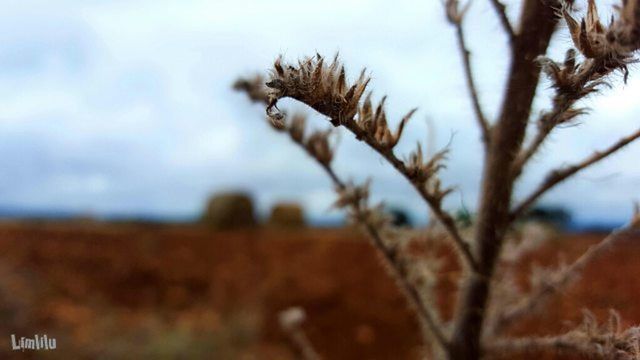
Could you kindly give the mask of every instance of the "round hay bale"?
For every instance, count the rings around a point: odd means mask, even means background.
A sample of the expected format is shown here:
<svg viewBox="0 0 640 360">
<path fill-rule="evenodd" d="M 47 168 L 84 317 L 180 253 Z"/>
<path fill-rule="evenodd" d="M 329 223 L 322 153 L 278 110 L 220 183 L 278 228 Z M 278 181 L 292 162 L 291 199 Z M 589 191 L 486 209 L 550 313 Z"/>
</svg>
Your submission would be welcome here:
<svg viewBox="0 0 640 360">
<path fill-rule="evenodd" d="M 304 227 L 305 225 L 304 212 L 302 206 L 296 203 L 278 203 L 272 207 L 268 223 L 270 226 L 294 228 L 299 227 Z"/>
<path fill-rule="evenodd" d="M 256 225 L 253 202 L 251 198 L 248 194 L 237 192 L 231 192 L 229 193 L 219 193 L 214 195 L 208 200 L 205 211 L 202 217 L 201 222 L 216 230 L 225 230 L 252 227 Z"/>
</svg>

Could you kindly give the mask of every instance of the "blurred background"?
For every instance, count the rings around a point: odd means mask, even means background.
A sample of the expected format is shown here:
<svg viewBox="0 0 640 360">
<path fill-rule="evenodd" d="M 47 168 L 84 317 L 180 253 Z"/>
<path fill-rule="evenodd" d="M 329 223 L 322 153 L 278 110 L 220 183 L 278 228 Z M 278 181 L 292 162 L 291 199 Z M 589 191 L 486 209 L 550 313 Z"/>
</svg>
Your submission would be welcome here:
<svg viewBox="0 0 640 360">
<path fill-rule="evenodd" d="M 310 336 L 333 351 L 334 359 L 366 354 L 372 358 L 385 358 L 396 345 L 415 355 L 417 329 L 391 282 L 362 285 L 368 279 L 385 276 L 357 231 L 333 229 L 343 223 L 343 215 L 330 209 L 335 199 L 331 184 L 316 164 L 264 121 L 264 109 L 230 88 L 237 77 L 266 72 L 279 53 L 290 61 L 318 52 L 328 56 L 339 53 L 353 79 L 365 66 L 371 75 L 375 99 L 387 94 L 389 118 L 399 120 L 410 108 L 419 107 L 397 151 L 407 154 L 420 140 L 435 150 L 451 146 L 447 170 L 442 172 L 443 183 L 457 188 L 444 204 L 447 209 L 473 213 L 478 195 L 482 149 L 467 94 L 453 29 L 446 22 L 441 1 L 342 1 L 114 0 L 0 1 L 0 218 L 1 333 L 2 351 L 8 350 L 9 334 L 57 333 L 60 351 L 48 355 L 62 357 L 65 350 L 83 358 L 114 357 L 130 354 L 176 358 L 216 353 L 218 358 L 283 358 L 291 355 L 274 322 L 274 313 L 288 306 L 302 304 L 318 322 L 310 324 Z M 630 146 L 602 164 L 598 164 L 548 194 L 541 203 L 568 230 L 611 228 L 628 220 L 640 181 L 637 146 Z M 585 101 L 592 113 L 580 119 L 580 126 L 557 131 L 518 185 L 517 194 L 526 194 L 552 167 L 575 161 L 631 132 L 638 124 L 640 80 L 634 65 L 627 85 L 618 75 L 611 90 Z M 396 217 L 418 226 L 428 223 L 427 210 L 408 184 L 372 152 L 344 132 L 337 155 L 336 171 L 359 181 L 371 176 L 373 196 L 401 214 Z M 473 1 L 465 24 L 482 103 L 490 116 L 497 114 L 507 67 L 505 39 L 488 1 Z M 562 29 L 553 40 L 551 55 L 559 60 L 572 42 Z M 543 111 L 549 104 L 548 82 L 542 81 L 534 111 Z M 603 19 L 611 15 L 613 0 L 600 1 Z M 516 18 L 520 2 L 507 2 L 510 17 Z M 312 114 L 313 126 L 328 127 L 325 118 Z M 352 264 L 358 258 L 363 268 L 346 270 L 339 264 Z M 298 230 L 305 225 L 325 227 L 320 231 Z M 261 223 L 276 224 L 279 229 L 252 226 Z M 282 106 L 303 108 L 285 100 Z M 375 298 L 367 308 L 361 299 Z M 302 273 L 316 274 L 309 281 Z"/>
</svg>

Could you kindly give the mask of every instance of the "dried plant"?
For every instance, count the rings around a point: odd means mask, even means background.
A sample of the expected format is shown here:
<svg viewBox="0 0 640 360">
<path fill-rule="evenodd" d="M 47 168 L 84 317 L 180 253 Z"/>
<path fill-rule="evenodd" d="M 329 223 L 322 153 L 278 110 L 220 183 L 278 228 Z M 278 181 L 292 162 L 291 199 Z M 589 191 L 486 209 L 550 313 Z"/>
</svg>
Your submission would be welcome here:
<svg viewBox="0 0 640 360">
<path fill-rule="evenodd" d="M 444 0 L 445 15 L 455 31 L 473 111 L 480 130 L 485 152 L 480 199 L 472 235 L 460 230 L 453 218 L 442 206 L 443 200 L 452 190 L 441 183 L 438 174 L 444 166 L 448 149 L 426 157 L 420 144 L 406 157 L 398 156 L 395 150 L 415 109 L 411 110 L 392 127 L 385 108 L 385 97 L 375 103 L 367 90 L 370 79 L 364 69 L 352 83 L 337 55 L 330 61 L 318 54 L 290 64 L 277 57 L 267 80 L 260 76 L 239 80 L 233 87 L 244 92 L 254 101 L 265 103 L 267 117 L 276 130 L 285 133 L 323 168 L 334 183 L 338 196 L 334 207 L 345 210 L 352 221 L 362 226 L 420 322 L 425 345 L 425 356 L 430 358 L 469 359 L 530 352 L 561 352 L 583 356 L 620 359 L 640 359 L 639 328 L 622 329 L 618 315 L 614 311 L 606 325 L 599 325 L 593 315 L 586 313 L 582 324 L 566 334 L 516 338 L 507 336 L 510 326 L 543 308 L 548 300 L 577 279 L 587 265 L 607 248 L 640 229 L 640 214 L 637 209 L 629 224 L 615 231 L 572 262 L 563 264 L 556 269 L 540 269 L 532 271 L 529 287 L 525 291 L 516 284 L 514 270 L 523 255 L 536 248 L 542 240 L 517 229 L 516 223 L 542 195 L 577 173 L 606 158 L 640 137 L 640 129 L 574 164 L 555 169 L 528 195 L 518 201 L 513 194 L 515 183 L 552 132 L 586 114 L 586 109 L 580 106 L 580 101 L 608 86 L 613 72 L 623 73 L 626 82 L 635 51 L 640 48 L 640 0 L 623 0 L 616 8 L 617 14 L 605 25 L 600 21 L 594 0 L 588 0 L 586 17 L 576 20 L 572 1 L 524 0 L 517 27 L 513 25 L 501 0 L 490 0 L 507 38 L 511 59 L 503 102 L 496 120 L 488 119 L 481 106 L 465 38 L 464 23 L 469 4 L 461 5 L 458 0 Z M 307 132 L 305 115 L 295 114 L 290 117 L 277 107 L 282 98 L 291 98 L 305 104 L 326 117 L 333 126 L 345 128 L 377 153 L 411 184 L 428 206 L 455 250 L 463 269 L 453 318 L 445 320 L 435 304 L 435 286 L 440 279 L 440 259 L 433 254 L 415 255 L 406 250 L 411 230 L 394 228 L 380 205 L 369 204 L 369 183 L 359 185 L 343 180 L 331 167 L 335 152 L 330 130 Z M 525 143 L 533 100 L 536 95 L 541 72 L 552 82 L 552 106 L 536 119 L 537 128 Z M 549 43 L 561 20 L 566 23 L 575 49 L 569 49 L 562 63 L 545 57 Z M 307 348 L 312 347 L 296 326 L 286 328 L 303 338 Z"/>
</svg>

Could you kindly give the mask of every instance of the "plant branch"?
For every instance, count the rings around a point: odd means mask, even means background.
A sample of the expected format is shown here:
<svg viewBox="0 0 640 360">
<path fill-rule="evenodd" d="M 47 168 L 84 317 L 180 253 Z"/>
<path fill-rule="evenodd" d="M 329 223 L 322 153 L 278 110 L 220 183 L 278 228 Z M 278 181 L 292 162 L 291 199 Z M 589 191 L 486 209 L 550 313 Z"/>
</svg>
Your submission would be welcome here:
<svg viewBox="0 0 640 360">
<path fill-rule="evenodd" d="M 590 59 L 581 64 L 576 63 L 576 52 L 573 48 L 566 52 L 564 63 L 560 64 L 550 59 L 542 57 L 538 59 L 544 71 L 552 82 L 555 92 L 552 109 L 541 114 L 537 121 L 538 132 L 529 145 L 524 148 L 514 162 L 512 169 L 514 179 L 520 175 L 526 165 L 537 152 L 555 128 L 563 124 L 571 124 L 575 118 L 586 113 L 585 109 L 573 107 L 577 102 L 592 93 L 597 92 L 602 85 L 608 85 L 603 78 L 618 68 L 625 69 L 625 65 L 618 63 L 610 63 L 612 60 L 602 59 L 595 60 Z"/>
<path fill-rule="evenodd" d="M 608 334 L 590 338 L 586 336 L 577 336 L 573 333 L 569 333 L 557 336 L 513 338 L 499 339 L 485 345 L 485 352 L 503 357 L 506 355 L 522 355 L 527 354 L 540 356 L 542 354 L 558 354 L 579 355 L 586 358 L 607 359 L 635 359 L 633 345 L 634 340 L 637 341 L 633 336 L 633 331 L 629 331 L 629 334 L 622 334 L 631 340 L 614 338 L 615 335 Z M 638 329 L 631 328 L 637 332 Z M 621 356 L 622 354 L 631 356 Z"/>
<path fill-rule="evenodd" d="M 538 121 L 538 131 L 536 135 L 529 145 L 524 149 L 514 162 L 513 169 L 513 175 L 515 179 L 521 174 L 525 166 L 539 149 L 544 142 L 556 126 L 556 119 L 560 118 L 568 109 L 570 105 L 565 106 L 567 107 L 554 107 L 551 113 L 543 115 Z M 548 122 L 543 121 L 547 116 L 551 120 Z"/>
<path fill-rule="evenodd" d="M 610 310 L 608 320 L 604 323 L 599 323 L 596 317 L 587 310 L 583 310 L 583 320 L 578 326 L 563 334 L 554 336 L 545 336 L 541 337 L 531 336 L 520 338 L 500 338 L 487 341 L 483 344 L 486 352 L 500 356 L 521 354 L 540 355 L 564 354 L 577 355 L 587 358 L 614 359 L 637 359 L 640 355 L 640 327 L 630 327 L 623 330 L 620 316 L 615 310 Z"/>
<path fill-rule="evenodd" d="M 364 226 L 374 246 L 379 252 L 395 278 L 399 287 L 411 304 L 419 314 L 424 324 L 429 330 L 440 347 L 444 349 L 448 348 L 448 341 L 442 331 L 442 327 L 437 320 L 436 316 L 432 313 L 430 309 L 426 307 L 415 287 L 409 283 L 408 279 L 402 275 L 402 270 L 394 259 L 395 255 L 392 251 L 385 247 L 381 235 L 373 225 L 365 222 Z"/>
<path fill-rule="evenodd" d="M 559 336 L 537 337 L 511 338 L 499 339 L 486 344 L 484 348 L 487 353 L 501 356 L 531 354 L 539 355 L 541 353 L 551 352 L 555 354 L 564 353 L 575 354 L 579 354 L 590 357 L 597 352 L 596 344 L 590 344 L 566 335 Z"/>
<path fill-rule="evenodd" d="M 630 223 L 626 226 L 614 231 L 597 244 L 592 246 L 570 265 L 564 268 L 558 273 L 552 275 L 552 278 L 545 281 L 531 293 L 499 316 L 491 333 L 497 333 L 506 328 L 511 324 L 524 316 L 532 313 L 543 305 L 550 297 L 569 285 L 573 280 L 577 278 L 587 265 L 617 241 L 635 232 L 640 225 L 640 216 L 636 213 Z"/>
<path fill-rule="evenodd" d="M 362 199 L 355 198 L 348 204 L 355 218 L 365 229 L 375 249 L 377 249 L 383 260 L 386 267 L 396 281 L 397 285 L 408 301 L 418 314 L 421 321 L 433 336 L 435 340 L 442 348 L 446 348 L 448 343 L 437 317 L 425 304 L 422 300 L 418 291 L 409 281 L 401 264 L 398 260 L 395 249 L 386 246 L 377 222 L 372 221 L 370 215 L 372 210 L 363 205 Z M 323 156 L 318 156 L 317 152 L 305 142 L 303 138 L 295 135 L 295 127 L 289 127 L 289 132 L 293 141 L 298 145 L 322 167 L 331 179 L 339 193 L 345 192 L 349 190 L 349 186 L 337 174 L 331 165 Z"/>
<path fill-rule="evenodd" d="M 441 326 L 436 319 L 437 318 L 425 305 L 416 289 L 403 274 L 404 272 L 397 260 L 395 251 L 385 246 L 382 236 L 377 227 L 369 221 L 365 211 L 366 210 L 354 205 L 352 209 L 356 218 L 363 226 L 372 242 L 373 246 L 377 249 L 387 267 L 396 281 L 400 289 L 413 307 L 418 313 L 423 322 L 427 327 L 439 345 L 446 349 L 447 343 L 446 336 L 442 333 Z M 340 179 L 329 164 L 320 163 L 322 167 L 327 173 L 334 183 L 338 190 L 346 190 L 345 182 Z"/>
<path fill-rule="evenodd" d="M 466 83 L 471 99 L 476 119 L 480 128 L 483 142 L 487 148 L 490 141 L 490 127 L 481 107 L 478 93 L 474 79 L 473 72 L 471 67 L 470 52 L 466 44 L 464 32 L 462 24 L 465 10 L 460 11 L 457 7 L 457 0 L 448 4 L 447 9 L 447 16 L 451 24 L 455 27 L 456 31 L 457 44 L 459 49 L 463 64 Z"/>
<path fill-rule="evenodd" d="M 441 203 L 441 198 L 429 192 L 424 183 L 411 174 L 405 163 L 394 154 L 392 149 L 388 149 L 383 147 L 368 134 L 360 130 L 352 119 L 343 125 L 348 129 L 359 139 L 368 145 L 379 154 L 410 182 L 423 199 L 429 206 L 433 214 L 442 224 L 455 243 L 464 260 L 464 264 L 470 267 L 473 271 L 477 271 L 477 264 L 471 252 L 470 246 L 462 237 L 453 217 L 442 208 Z"/>
<path fill-rule="evenodd" d="M 276 60 L 270 81 L 265 84 L 269 89 L 269 101 L 266 113 L 274 124 L 280 122 L 283 115 L 277 108 L 278 100 L 285 97 L 292 98 L 306 104 L 327 117 L 334 126 L 343 126 L 353 133 L 357 139 L 365 143 L 379 154 L 410 182 L 430 208 L 435 217 L 441 222 L 459 251 L 463 265 L 476 271 L 477 265 L 469 245 L 462 237 L 452 216 L 442 208 L 442 198 L 450 192 L 439 189 L 439 181 L 434 178 L 438 167 L 427 172 L 413 171 L 399 158 L 394 153 L 393 149 L 397 145 L 406 123 L 415 111 L 411 110 L 401 121 L 396 131 L 392 132 L 389 127 L 384 106 L 385 97 L 374 107 L 371 101 L 371 92 L 361 101 L 369 81 L 362 70 L 360 77 L 352 84 L 347 83 L 344 66 L 339 63 L 337 57 L 329 64 L 325 64 L 325 59 L 319 55 L 300 60 L 296 66 L 282 63 L 280 58 Z"/>
<path fill-rule="evenodd" d="M 522 6 L 520 21 L 520 30 L 511 45 L 511 61 L 505 93 L 497 121 L 492 127 L 491 142 L 484 166 L 481 193 L 475 230 L 476 256 L 479 266 L 479 274 L 469 276 L 465 281 L 456 308 L 450 358 L 454 360 L 482 358 L 482 349 L 480 340 L 490 292 L 490 285 L 504 239 L 509 227 L 509 213 L 514 181 L 511 170 L 514 161 L 522 146 L 533 101 L 539 80 L 540 68 L 534 59 L 546 52 L 550 40 L 559 19 L 554 15 L 555 11 L 549 3 L 538 0 L 524 0 Z"/>
<path fill-rule="evenodd" d="M 623 138 L 606 149 L 602 151 L 598 151 L 582 161 L 573 165 L 551 171 L 546 178 L 533 193 L 523 200 L 511 213 L 511 222 L 521 217 L 526 211 L 532 205 L 544 194 L 555 186 L 584 169 L 602 160 L 621 149 L 640 137 L 640 129 L 639 129 L 630 135 Z"/>
</svg>

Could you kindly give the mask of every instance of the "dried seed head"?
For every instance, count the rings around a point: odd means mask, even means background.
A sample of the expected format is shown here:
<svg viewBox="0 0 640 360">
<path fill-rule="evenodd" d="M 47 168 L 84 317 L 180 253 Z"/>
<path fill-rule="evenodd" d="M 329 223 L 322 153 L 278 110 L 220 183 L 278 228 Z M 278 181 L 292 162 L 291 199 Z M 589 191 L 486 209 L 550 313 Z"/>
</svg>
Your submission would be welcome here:
<svg viewBox="0 0 640 360">
<path fill-rule="evenodd" d="M 617 8 L 620 18 L 619 22 L 620 24 L 616 34 L 614 34 L 618 39 L 622 45 L 634 50 L 640 48 L 640 0 L 624 0 L 622 7 L 618 6 Z"/>
<path fill-rule="evenodd" d="M 440 205 L 445 197 L 455 190 L 452 188 L 443 188 L 440 179 L 436 177 L 432 177 L 431 181 L 427 182 L 426 187 L 428 192 L 433 199 L 436 204 Z"/>
<path fill-rule="evenodd" d="M 304 133 L 306 126 L 306 117 L 300 113 L 296 113 L 292 118 L 291 123 L 289 127 L 289 132 L 291 137 L 294 141 L 298 143 L 302 143 L 304 138 Z"/>
<path fill-rule="evenodd" d="M 600 22 L 595 0 L 588 0 L 587 15 L 579 22 L 571 16 L 571 6 L 565 2 L 560 12 L 567 24 L 574 44 L 579 51 L 587 58 L 594 59 L 609 59 L 616 63 L 624 64 L 628 62 L 632 52 L 640 47 L 640 0 L 622 0 L 622 6 L 616 6 L 619 14 L 618 20 L 612 17 L 607 27 Z"/>
<path fill-rule="evenodd" d="M 433 203 L 439 206 L 444 198 L 454 190 L 451 188 L 442 188 L 441 182 L 437 175 L 440 170 L 446 167 L 445 162 L 449 149 L 446 148 L 436 153 L 426 161 L 419 142 L 415 151 L 411 153 L 406 164 L 407 174 L 412 182 L 423 188 L 430 198 Z"/>
<path fill-rule="evenodd" d="M 614 66 L 621 66 L 623 70 L 626 66 L 618 63 L 611 68 L 606 67 L 613 64 L 612 60 L 598 60 L 592 59 L 580 64 L 576 61 L 576 51 L 570 48 L 567 52 L 563 63 L 558 63 L 546 57 L 541 56 L 537 60 L 543 71 L 551 81 L 556 94 L 553 98 L 553 109 L 541 116 L 538 126 L 546 134 L 558 125 L 571 123 L 579 116 L 584 114 L 588 111 L 583 108 L 574 108 L 577 101 L 599 90 L 601 86 L 610 86 L 603 77 L 616 68 Z"/>
<path fill-rule="evenodd" d="M 351 206 L 359 209 L 366 208 L 368 203 L 370 183 L 370 179 L 362 185 L 358 186 L 352 183 L 348 184 L 344 187 L 337 190 L 338 198 L 333 205 L 333 207 L 341 209 Z"/>
<path fill-rule="evenodd" d="M 269 114 L 268 113 L 267 118 L 270 124 L 274 129 L 278 131 L 282 131 L 286 130 L 285 115 L 282 113 L 272 113 L 274 114 Z"/>
<path fill-rule="evenodd" d="M 308 152 L 321 163 L 325 165 L 329 165 L 333 158 L 333 151 L 330 145 L 329 140 L 330 130 L 325 131 L 315 131 L 303 142 Z"/>
<path fill-rule="evenodd" d="M 589 0 L 588 7 L 587 16 L 579 22 L 574 19 L 570 14 L 570 6 L 565 3 L 561 11 L 564 18 L 569 28 L 570 33 L 575 46 L 586 58 L 600 58 L 608 56 L 614 51 L 613 44 L 606 39 L 605 29 L 599 19 L 598 12 L 594 0 Z"/>
<path fill-rule="evenodd" d="M 416 110 L 411 110 L 401 121 L 396 131 L 392 131 L 389 127 L 384 104 L 387 97 L 383 97 L 377 105 L 372 104 L 370 91 L 362 102 L 361 99 L 370 80 L 363 70 L 355 83 L 351 84 L 347 81 L 345 67 L 338 62 L 337 55 L 328 66 L 323 57 L 317 55 L 312 58 L 307 58 L 298 62 L 297 66 L 283 65 L 281 58 L 276 59 L 270 80 L 266 84 L 269 88 L 269 98 L 267 112 L 268 116 L 276 116 L 280 113 L 276 106 L 279 99 L 289 97 L 302 102 L 329 118 L 334 126 L 345 125 L 354 131 L 359 138 L 366 136 L 368 141 L 375 143 L 381 147 L 390 149 L 397 145 L 406 124 Z"/>
<path fill-rule="evenodd" d="M 356 185 L 350 182 L 343 187 L 337 189 L 338 198 L 332 207 L 348 210 L 348 217 L 351 222 L 358 224 L 365 224 L 380 230 L 386 229 L 391 222 L 391 218 L 383 211 L 383 205 L 379 204 L 373 207 L 369 207 L 369 198 L 370 180 L 367 180 L 363 185 Z"/>
<path fill-rule="evenodd" d="M 273 110 L 278 100 L 284 97 L 291 97 L 308 105 L 317 111 L 329 117 L 336 126 L 355 116 L 360 99 L 370 79 L 363 75 L 352 85 L 347 84 L 345 71 L 344 67 L 340 65 L 336 56 L 331 64 L 327 65 L 322 56 L 317 56 L 298 61 L 298 66 L 283 65 L 281 56 L 275 61 L 271 79 L 265 84 L 270 87 L 268 113 Z"/>
<path fill-rule="evenodd" d="M 577 100 L 590 94 L 597 91 L 600 86 L 609 86 L 606 81 L 601 80 L 606 73 L 616 68 L 606 68 L 606 63 L 602 62 L 598 63 L 591 61 L 587 63 L 577 64 L 575 60 L 575 51 L 569 50 L 565 58 L 565 61 L 561 64 L 543 56 L 538 57 L 537 61 L 541 66 L 543 71 L 551 81 L 553 87 L 556 91 L 556 96 L 555 101 L 573 100 Z"/>
<path fill-rule="evenodd" d="M 436 176 L 437 172 L 445 167 L 444 162 L 449 150 L 445 148 L 426 161 L 423 154 L 421 145 L 419 142 L 415 151 L 411 153 L 407 165 L 407 170 L 409 175 L 413 181 L 423 184 L 425 184 Z"/>
<path fill-rule="evenodd" d="M 363 223 L 373 227 L 380 231 L 385 230 L 392 222 L 391 218 L 384 210 L 384 204 L 379 204 L 375 206 L 361 210 L 359 215 L 354 213 L 350 214 L 353 219 L 355 223 Z M 393 242 L 392 238 L 386 240 Z M 392 247 L 394 244 L 387 244 Z"/>
<path fill-rule="evenodd" d="M 576 61 L 576 51 L 573 49 L 569 49 L 565 55 L 565 59 L 562 65 L 546 57 L 542 56 L 538 57 L 537 61 L 541 66 L 543 71 L 552 81 L 554 88 L 559 91 L 571 92 L 575 92 L 580 85 L 577 79 L 578 71 L 579 70 Z"/>
</svg>

